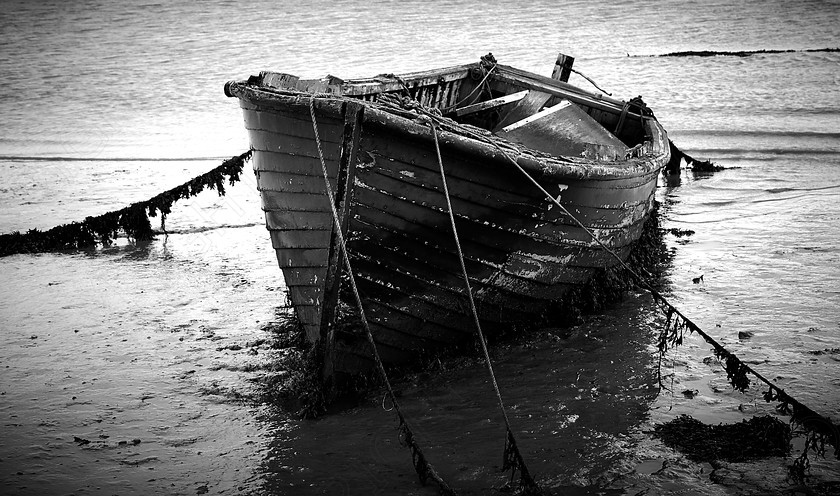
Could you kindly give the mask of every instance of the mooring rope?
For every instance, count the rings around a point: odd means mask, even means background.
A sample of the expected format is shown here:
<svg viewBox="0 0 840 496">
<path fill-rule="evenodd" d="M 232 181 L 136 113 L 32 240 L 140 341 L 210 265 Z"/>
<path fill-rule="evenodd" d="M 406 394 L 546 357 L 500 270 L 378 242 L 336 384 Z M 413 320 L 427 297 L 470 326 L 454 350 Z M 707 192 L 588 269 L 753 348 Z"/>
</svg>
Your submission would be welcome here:
<svg viewBox="0 0 840 496">
<path fill-rule="evenodd" d="M 570 71 L 575 73 L 579 75 L 585 79 L 593 85 L 594 87 L 608 96 L 612 96 L 612 94 L 601 88 L 595 81 L 574 68 L 569 68 Z"/>
<path fill-rule="evenodd" d="M 550 194 L 504 149 L 496 142 L 454 122 L 455 127 L 465 134 L 477 140 L 493 146 L 536 187 L 543 193 L 548 200 L 558 207 L 593 240 L 616 260 L 621 267 L 628 272 L 641 288 L 647 290 L 658 304 L 672 317 L 677 315 L 670 325 L 678 329 L 687 329 L 691 332 L 697 332 L 705 341 L 713 346 L 719 359 L 724 360 L 728 378 L 735 388 L 744 391 L 750 382 L 747 373 L 753 374 L 770 388 L 764 395 L 765 402 L 778 401 L 777 407 L 781 412 L 790 414 L 792 423 L 800 425 L 806 432 L 805 449 L 790 471 L 801 480 L 803 471 L 810 465 L 807 456 L 809 449 L 824 457 L 826 445 L 835 447 L 835 456 L 840 457 L 840 429 L 828 418 L 818 414 L 767 380 L 689 320 L 663 296 L 655 290 L 647 280 L 634 270 L 556 199 Z M 406 106 L 442 125 L 453 125 L 452 121 L 430 111 L 414 100 Z M 406 85 L 400 78 L 395 76 L 411 100 L 411 93 Z M 681 334 L 674 339 L 674 346 L 682 343 Z M 667 352 L 667 345 L 659 345 L 660 354 Z M 646 270 L 640 268 L 648 277 L 652 277 Z M 672 152 L 676 147 L 669 142 Z"/>
<path fill-rule="evenodd" d="M 494 63 L 485 73 L 478 85 L 467 95 L 452 105 L 441 110 L 445 113 L 453 109 L 457 109 L 459 107 L 471 97 L 480 89 L 489 89 L 489 85 L 486 85 L 487 80 L 491 74 L 496 68 L 496 64 Z M 403 80 L 397 76 L 393 75 L 399 81 L 406 91 L 408 90 L 407 86 Z"/>
<path fill-rule="evenodd" d="M 87 217 L 84 221 L 60 225 L 45 231 L 32 229 L 24 233 L 16 232 L 0 235 L 0 257 L 20 253 L 33 253 L 82 248 L 98 244 L 109 246 L 120 230 L 133 240 L 145 240 L 152 239 L 155 233 L 152 229 L 149 217 L 155 217 L 159 211 L 161 218 L 161 230 L 165 233 L 165 220 L 175 202 L 195 196 L 207 188 L 216 190 L 221 197 L 225 195 L 225 179 L 232 187 L 239 179 L 245 162 L 252 154 L 250 150 L 226 160 L 219 166 L 176 187 L 161 193 L 145 201 L 134 203 L 125 208 L 100 215 Z"/>
<path fill-rule="evenodd" d="M 470 308 L 477 333 L 477 339 L 480 344 L 504 421 L 506 432 L 506 439 L 503 458 L 503 471 L 511 468 L 511 481 L 513 481 L 517 470 L 521 471 L 520 482 L 528 494 L 542 494 L 541 490 L 531 476 L 524 461 L 515 439 L 506 410 L 502 396 L 494 371 L 486 343 L 486 339 L 482 330 L 472 292 L 456 225 L 439 144 L 434 120 L 428 119 L 431 129 L 440 170 L 444 195 L 447 205 L 449 218 Z"/>
<path fill-rule="evenodd" d="M 423 485 L 430 478 L 438 484 L 441 493 L 445 495 L 456 495 L 457 493 L 444 481 L 424 455 L 399 405 L 380 356 L 368 322 L 366 318 L 360 294 L 356 284 L 344 237 L 340 227 L 341 223 L 336 207 L 322 148 L 314 106 L 315 97 L 313 94 L 310 98 L 310 113 L 327 194 L 330 205 L 339 248 L 348 276 L 352 291 L 368 341 L 371 347 L 374 360 L 379 373 L 383 381 L 399 421 L 398 431 L 402 443 L 411 450 L 413 465 Z"/>
<path fill-rule="evenodd" d="M 745 374 L 750 373 L 768 386 L 769 390 L 764 395 L 765 402 L 778 401 L 780 411 L 791 414 L 791 422 L 801 426 L 807 431 L 804 453 L 795 463 L 794 469 L 800 472 L 809 465 L 807 455 L 809 448 L 819 455 L 824 455 L 827 444 L 835 447 L 835 456 L 840 457 L 840 429 L 829 419 L 817 413 L 792 397 L 741 360 L 734 354 L 725 349 L 721 344 L 691 321 L 654 288 L 649 282 L 623 260 L 541 185 L 512 157 L 497 143 L 466 128 L 461 128 L 464 133 L 493 146 L 554 204 L 576 224 L 586 232 L 599 246 L 613 257 L 636 281 L 639 286 L 649 292 L 668 317 L 668 326 L 663 333 L 666 337 L 660 338 L 659 349 L 662 354 L 668 350 L 668 344 L 681 345 L 683 336 L 682 331 L 686 329 L 699 335 L 709 344 L 713 346 L 716 356 L 724 361 L 728 379 L 735 389 L 743 392 L 749 387 L 749 379 Z M 442 118 L 422 107 L 418 107 L 419 112 L 439 122 Z"/>
</svg>

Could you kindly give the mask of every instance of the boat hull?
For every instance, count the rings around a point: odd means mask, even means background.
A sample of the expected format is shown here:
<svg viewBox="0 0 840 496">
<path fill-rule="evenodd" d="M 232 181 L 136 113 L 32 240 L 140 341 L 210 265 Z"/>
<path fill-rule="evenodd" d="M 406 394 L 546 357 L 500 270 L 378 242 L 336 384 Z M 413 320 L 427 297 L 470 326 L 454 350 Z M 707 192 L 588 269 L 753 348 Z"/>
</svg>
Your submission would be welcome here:
<svg viewBox="0 0 840 496">
<path fill-rule="evenodd" d="M 463 257 L 482 327 L 490 333 L 520 324 L 546 321 L 569 292 L 586 284 L 595 272 L 618 263 L 603 246 L 626 259 L 653 206 L 657 175 L 668 158 L 667 140 L 654 121 L 654 152 L 617 165 L 574 160 L 543 160 L 537 155 L 504 153 L 502 149 L 472 135 L 438 129 L 442 161 L 437 160 L 434 130 L 423 119 L 411 119 L 353 99 L 271 94 L 242 90 L 239 95 L 253 151 L 253 164 L 268 229 L 295 311 L 310 341 L 326 343 L 330 372 L 356 373 L 372 366 L 372 353 L 360 326 L 346 325 L 358 317 L 346 278 L 336 233 L 342 231 L 363 308 L 381 356 L 386 363 L 409 363 L 440 350 L 474 342 L 475 328 L 469 309 L 459 258 Z M 461 246 L 455 245 L 439 163 L 442 162 Z M 561 209 L 525 176 L 523 169 L 566 209 Z M 340 225 L 336 226 L 327 190 L 325 169 Z"/>
</svg>

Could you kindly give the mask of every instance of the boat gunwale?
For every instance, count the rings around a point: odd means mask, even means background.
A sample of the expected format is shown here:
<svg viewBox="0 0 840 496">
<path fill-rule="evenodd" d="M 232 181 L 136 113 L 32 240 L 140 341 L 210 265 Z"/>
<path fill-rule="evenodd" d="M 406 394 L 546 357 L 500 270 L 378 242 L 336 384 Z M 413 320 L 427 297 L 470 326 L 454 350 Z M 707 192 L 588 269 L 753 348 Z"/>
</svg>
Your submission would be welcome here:
<svg viewBox="0 0 840 496">
<path fill-rule="evenodd" d="M 341 95 L 357 96 L 371 94 L 371 89 L 375 89 L 377 93 L 385 93 L 393 91 L 399 91 L 403 89 L 403 83 L 410 87 L 418 87 L 430 84 L 455 81 L 467 77 L 470 71 L 479 67 L 480 63 L 471 63 L 437 69 L 407 73 L 397 75 L 391 74 L 382 74 L 371 77 L 345 79 L 341 85 Z"/>
<path fill-rule="evenodd" d="M 642 156 L 609 162 L 599 161 L 578 157 L 554 156 L 525 147 L 494 135 L 486 130 L 461 124 L 446 118 L 441 118 L 442 125 L 436 133 L 441 146 L 450 147 L 491 160 L 505 162 L 513 160 L 525 170 L 549 181 L 559 181 L 571 179 L 583 179 L 592 181 L 618 179 L 649 174 L 662 168 L 668 161 L 670 154 L 665 131 L 655 118 L 644 118 L 650 140 L 642 143 L 643 151 Z M 343 108 L 348 102 L 365 106 L 364 126 L 371 124 L 408 135 L 416 139 L 434 141 L 431 128 L 418 119 L 421 115 L 407 110 L 399 113 L 381 104 L 347 96 L 258 86 L 242 81 L 229 83 L 226 87 L 229 94 L 258 107 L 251 110 L 265 110 L 276 107 L 295 113 L 309 114 L 310 99 L 314 99 L 315 109 L 333 118 L 343 118 Z"/>
</svg>

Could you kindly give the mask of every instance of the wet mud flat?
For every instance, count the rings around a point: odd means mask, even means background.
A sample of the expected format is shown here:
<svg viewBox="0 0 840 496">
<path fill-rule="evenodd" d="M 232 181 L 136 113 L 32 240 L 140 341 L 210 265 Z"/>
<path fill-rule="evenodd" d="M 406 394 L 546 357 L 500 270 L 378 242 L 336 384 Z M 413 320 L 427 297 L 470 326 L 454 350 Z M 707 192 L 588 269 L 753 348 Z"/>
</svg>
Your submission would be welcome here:
<svg viewBox="0 0 840 496">
<path fill-rule="evenodd" d="M 709 424 L 755 423 L 751 419 L 774 413 L 771 406 L 758 405 L 738 410 L 746 399 L 736 392 L 714 404 L 659 389 L 655 340 L 662 323 L 648 294 L 632 293 L 600 315 L 587 316 L 577 327 L 538 330 L 523 338 L 496 343 L 491 349 L 493 363 L 514 433 L 528 467 L 546 494 L 695 494 L 699 495 L 756 494 L 835 494 L 840 475 L 837 460 L 812 457 L 812 476 L 805 485 L 790 479 L 788 469 L 794 459 L 776 450 L 735 459 L 699 458 L 666 443 L 655 433 L 664 424 L 680 417 L 679 411 L 693 410 Z M 280 423 L 261 468 L 268 494 L 437 494 L 435 483 L 421 485 L 412 467 L 410 451 L 400 443 L 397 418 L 383 391 L 373 391 L 353 402 L 338 403 L 316 419 L 303 420 L 277 410 L 275 421 Z M 446 482 L 461 494 L 508 494 L 517 486 L 501 468 L 505 428 L 483 359 L 476 355 L 441 359 L 426 370 L 394 380 L 400 405 L 425 455 Z M 803 446 L 794 437 L 793 454 Z M 787 427 L 785 416 L 772 424 Z M 698 441 L 714 441 L 712 434 Z"/>
<path fill-rule="evenodd" d="M 400 444 L 396 418 L 381 393 L 375 390 L 314 420 L 303 419 L 267 391 L 264 384 L 281 385 L 301 363 L 290 337 L 276 334 L 276 323 L 287 310 L 247 312 L 229 321 L 211 310 L 219 301 L 207 301 L 190 313 L 185 305 L 164 316 L 112 315 L 106 327 L 90 325 L 91 310 L 84 311 L 87 325 L 81 327 L 68 308 L 63 323 L 42 315 L 43 333 L 19 336 L 7 349 L 17 350 L 4 358 L 4 376 L 18 385 L 3 387 L 2 483 L 9 494 L 280 494 L 437 494 L 434 485 L 421 486 L 414 472 L 409 451 Z M 791 459 L 778 457 L 742 463 L 694 461 L 653 437 L 654 427 L 688 410 L 709 423 L 740 421 L 762 411 L 736 409 L 747 401 L 738 393 L 707 401 L 708 391 L 690 399 L 679 393 L 659 392 L 655 340 L 662 322 L 649 295 L 630 292 L 618 303 L 572 327 L 544 329 L 521 339 L 497 342 L 491 348 L 492 358 L 511 422 L 527 465 L 547 494 L 796 494 L 786 476 Z M 401 405 L 429 461 L 460 494 L 510 494 L 509 474 L 500 472 L 505 432 L 483 360 L 476 355 L 446 359 L 395 382 Z M 817 480 L 801 494 L 832 494 L 831 481 L 840 480 L 836 460 L 813 460 Z M 263 281 L 245 279 L 237 271 L 226 270 L 227 296 L 241 295 L 240 307 Z M 72 290 L 53 277 L 51 291 L 61 292 L 67 307 L 73 307 Z M 205 281 L 198 277 L 184 294 L 200 293 Z M 153 288 L 148 281 L 134 295 Z"/>
<path fill-rule="evenodd" d="M 260 324 L 272 318 L 272 310 L 258 303 L 277 288 L 274 278 L 242 269 L 239 254 L 263 228 L 259 227 L 211 231 L 201 234 L 171 235 L 149 243 L 117 246 L 88 252 L 14 256 L 2 260 L 9 278 L 0 304 L 3 345 L 0 351 L 0 493 L 29 495 L 98 494 L 247 494 L 259 489 L 254 473 L 264 449 L 265 427 L 257 418 L 262 407 L 250 398 L 255 390 L 253 379 L 275 366 L 281 358 L 262 345 L 267 337 Z M 271 255 L 258 249 L 249 256 Z"/>
<path fill-rule="evenodd" d="M 541 329 L 517 338 L 504 338 L 492 345 L 492 360 L 515 435 L 528 468 L 548 494 L 793 494 L 832 494 L 840 477 L 838 463 L 812 457 L 813 473 L 808 486 L 790 478 L 787 471 L 793 460 L 785 449 L 790 432 L 785 417 L 777 418 L 772 408 L 728 389 L 715 389 L 723 398 L 697 397 L 673 388 L 696 381 L 699 367 L 706 380 L 726 383 L 724 369 L 707 349 L 708 358 L 691 365 L 684 353 L 672 363 L 671 391 L 660 389 L 656 339 L 666 320 L 647 293 L 631 291 L 622 297 L 601 294 L 597 314 L 577 315 L 578 325 Z M 384 390 L 373 388 L 360 398 L 334 404 L 315 420 L 295 420 L 296 434 L 274 440 L 264 467 L 267 486 L 272 494 L 436 494 L 436 485 L 420 486 L 411 464 L 411 452 L 401 445 L 396 416 Z M 427 459 L 448 483 L 461 494 L 507 493 L 517 487 L 501 469 L 505 427 L 484 361 L 476 350 L 464 356 L 429 361 L 424 369 L 394 380 L 400 405 Z M 740 424 L 749 425 L 773 426 L 778 431 L 765 450 L 750 438 L 757 433 L 740 429 L 744 457 L 698 457 L 656 435 L 658 430 L 678 419 L 681 411 L 696 414 L 714 427 L 724 422 L 738 431 Z M 716 430 L 685 423 L 696 435 L 694 445 L 715 445 Z M 642 262 L 661 262 L 668 254 L 655 250 L 642 257 Z M 698 338 L 686 345 L 695 356 L 708 346 Z M 280 400 L 291 413 L 301 405 L 288 395 Z M 794 439 L 794 451 L 803 447 Z"/>
<path fill-rule="evenodd" d="M 648 406 L 657 393 L 648 349 L 650 336 L 628 331 L 623 314 L 592 316 L 587 324 L 573 328 L 544 330 L 519 340 L 498 343 L 492 347 L 492 360 L 513 428 L 529 468 L 547 489 L 567 490 L 590 486 L 603 486 L 626 466 L 624 458 L 632 449 L 630 430 L 644 420 Z M 314 420 L 297 421 L 298 430 L 287 439 L 277 439 L 266 464 L 268 484 L 278 494 L 435 494 L 434 486 L 421 487 L 413 470 L 410 451 L 400 445 L 396 419 L 387 399 L 375 391 L 351 404 L 334 405 L 329 412 Z M 427 459 L 460 494 L 483 494 L 510 490 L 508 474 L 500 472 L 504 442 L 504 427 L 483 358 L 475 356 L 445 358 L 432 364 L 429 369 L 394 381 L 399 403 Z M 629 301 L 623 311 L 637 308 Z M 636 315 L 636 324 L 647 317 Z"/>
<path fill-rule="evenodd" d="M 0 306 L 17 326 L 6 326 L 2 356 L 0 482 L 7 494 L 437 494 L 434 485 L 421 486 L 413 469 L 409 451 L 400 445 L 396 417 L 376 388 L 352 404 L 339 405 L 316 420 L 300 419 L 297 409 L 279 400 L 277 389 L 299 370 L 300 355 L 288 337 L 276 336 L 274 324 L 289 309 L 270 306 L 284 299 L 274 270 L 251 270 L 252 266 L 275 267 L 272 253 L 260 225 L 246 228 L 177 235 L 136 247 L 125 246 L 97 252 L 3 259 L 13 283 Z M 659 391 L 655 341 L 664 321 L 648 295 L 630 291 L 619 301 L 569 327 L 538 330 L 521 339 L 495 342 L 490 351 L 509 416 L 528 468 L 548 494 L 831 494 L 840 478 L 838 461 L 814 459 L 809 486 L 797 486 L 786 479 L 790 456 L 742 462 L 697 462 L 653 437 L 655 426 L 687 413 L 708 424 L 733 423 L 774 411 L 760 400 L 731 391 L 721 366 L 701 359 L 711 355 L 704 343 L 691 339 L 668 361 L 671 391 Z M 443 359 L 396 382 L 402 407 L 428 459 L 460 494 L 509 494 L 509 474 L 500 472 L 505 432 L 484 362 L 472 353 L 464 357 Z M 811 359 L 833 361 L 835 347 L 826 343 Z M 681 393 L 688 389 L 700 391 L 690 398 Z M 793 456 L 802 440 L 795 435 Z"/>
</svg>

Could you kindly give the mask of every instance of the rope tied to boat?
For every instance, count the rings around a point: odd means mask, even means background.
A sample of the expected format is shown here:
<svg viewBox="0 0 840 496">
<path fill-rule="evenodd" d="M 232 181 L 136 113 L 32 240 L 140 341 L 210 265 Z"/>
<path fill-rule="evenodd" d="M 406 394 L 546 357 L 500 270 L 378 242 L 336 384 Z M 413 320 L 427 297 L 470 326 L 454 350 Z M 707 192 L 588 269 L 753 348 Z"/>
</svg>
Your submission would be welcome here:
<svg viewBox="0 0 840 496">
<path fill-rule="evenodd" d="M 480 90 L 486 91 L 492 98 L 492 91 L 489 85 L 488 80 L 491 75 L 497 68 L 497 63 L 495 58 L 491 52 L 481 58 L 478 66 L 471 70 L 470 75 L 475 79 L 480 81 L 472 91 L 455 103 L 447 107 L 439 108 L 425 109 L 435 111 L 442 115 L 461 106 L 472 97 Z M 392 73 L 379 75 L 382 77 L 393 79 L 401 85 L 407 96 L 408 100 L 400 103 L 405 109 L 410 109 L 421 105 L 415 98 L 405 81 L 399 76 Z M 384 98 L 392 95 L 384 93 L 380 95 L 380 102 Z M 480 100 L 480 94 L 473 102 Z"/>
<path fill-rule="evenodd" d="M 460 242 L 453 209 L 446 179 L 446 175 L 441 153 L 434 119 L 428 118 L 425 122 L 430 126 L 439 165 L 444 196 L 446 201 L 451 228 L 464 282 L 466 294 L 476 330 L 476 337 L 481 347 L 504 421 L 506 432 L 502 471 L 511 470 L 511 483 L 514 479 L 517 469 L 520 473 L 520 485 L 524 490 L 526 494 L 542 494 L 541 490 L 531 476 L 524 461 L 511 428 L 510 423 L 488 351 L 484 334 L 482 330 L 470 283 Z"/>
<path fill-rule="evenodd" d="M 790 414 L 790 423 L 801 426 L 806 432 L 806 442 L 802 453 L 791 468 L 791 475 L 798 480 L 804 479 L 804 472 L 810 465 L 808 458 L 809 451 L 824 457 L 828 445 L 834 447 L 836 457 L 840 459 L 840 426 L 836 425 L 828 418 L 817 413 L 789 395 L 782 389 L 773 384 L 731 352 L 689 319 L 655 289 L 649 279 L 653 277 L 643 269 L 645 277 L 631 267 L 617 254 L 602 241 L 586 226 L 529 174 L 510 154 L 495 141 L 479 134 L 464 126 L 458 126 L 463 133 L 475 139 L 495 147 L 502 155 L 509 162 L 552 203 L 556 206 L 577 225 L 602 249 L 612 256 L 621 268 L 627 271 L 639 287 L 650 293 L 655 301 L 667 316 L 666 326 L 659 339 L 660 365 L 663 356 L 671 347 L 681 345 L 684 337 L 684 331 L 695 332 L 713 347 L 716 357 L 723 363 L 729 381 L 735 389 L 744 392 L 750 385 L 748 374 L 755 376 L 770 388 L 763 396 L 766 402 L 779 401 L 777 408 L 781 413 Z M 438 116 L 422 107 L 418 107 L 421 114 L 439 123 L 444 122 L 444 118 Z"/>
<path fill-rule="evenodd" d="M 652 295 L 655 301 L 669 317 L 659 339 L 660 365 L 663 356 L 671 348 L 682 344 L 685 332 L 696 333 L 712 346 L 715 356 L 722 364 L 727 374 L 727 378 L 733 388 L 743 393 L 751 386 L 750 374 L 769 388 L 762 395 L 766 403 L 777 402 L 776 408 L 781 414 L 789 415 L 791 424 L 798 425 L 806 431 L 803 451 L 790 468 L 790 475 L 796 480 L 803 480 L 810 465 L 808 453 L 812 452 L 824 458 L 829 445 L 835 448 L 835 457 L 840 458 L 840 426 L 835 425 L 832 420 L 817 413 L 791 396 L 744 362 L 698 326 L 666 300 L 661 294 L 651 288 L 646 288 Z"/>
<path fill-rule="evenodd" d="M 437 484 L 441 493 L 448 496 L 453 496 L 457 494 L 441 477 L 424 455 L 400 407 L 378 351 L 377 346 L 364 311 L 361 296 L 358 289 L 343 234 L 340 227 L 341 223 L 337 210 L 334 197 L 330 183 L 317 123 L 315 108 L 315 95 L 311 95 L 309 102 L 309 107 L 313 129 L 332 217 L 333 222 L 336 227 L 335 232 L 341 257 L 344 263 L 353 295 L 359 312 L 359 316 L 369 343 L 377 370 L 383 381 L 389 398 L 397 415 L 399 423 L 397 429 L 400 443 L 410 449 L 414 468 L 422 484 L 426 483 L 428 479 L 434 480 Z"/>
<path fill-rule="evenodd" d="M 597 89 L 608 96 L 612 96 L 612 93 L 610 93 L 600 87 L 595 81 L 576 69 L 569 67 L 569 70 L 579 75 L 585 79 L 590 83 Z"/>
<path fill-rule="evenodd" d="M 213 169 L 169 190 L 163 192 L 145 201 L 134 203 L 124 208 L 96 216 L 89 216 L 83 221 L 60 225 L 45 231 L 31 229 L 25 233 L 15 232 L 8 234 L 0 234 L 0 257 L 20 253 L 39 253 L 52 251 L 84 248 L 97 245 L 110 246 L 120 231 L 133 240 L 150 240 L 156 234 L 151 225 L 149 218 L 160 214 L 162 232 L 166 234 L 165 221 L 167 215 L 171 213 L 172 205 L 181 199 L 187 199 L 197 195 L 206 189 L 215 189 L 219 196 L 225 196 L 225 180 L 232 186 L 239 181 L 245 162 L 251 157 L 252 149 L 233 157 Z"/>
</svg>

